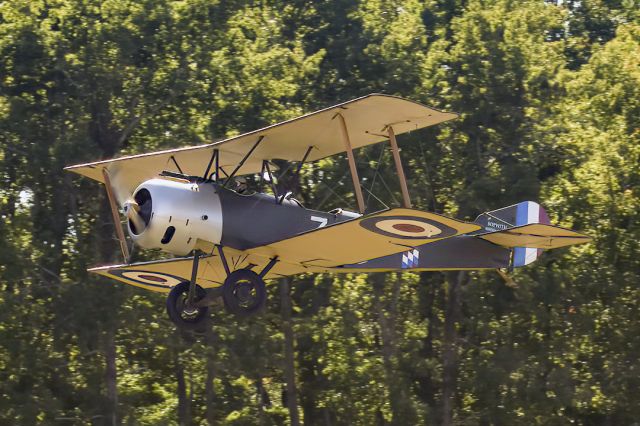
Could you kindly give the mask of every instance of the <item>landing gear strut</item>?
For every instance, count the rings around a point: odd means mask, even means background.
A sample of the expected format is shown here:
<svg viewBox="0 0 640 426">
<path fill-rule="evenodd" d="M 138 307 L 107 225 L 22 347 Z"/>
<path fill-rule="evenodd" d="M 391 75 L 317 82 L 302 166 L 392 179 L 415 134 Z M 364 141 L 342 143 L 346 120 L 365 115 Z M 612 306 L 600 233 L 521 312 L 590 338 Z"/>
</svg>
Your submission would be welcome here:
<svg viewBox="0 0 640 426">
<path fill-rule="evenodd" d="M 227 310 L 239 317 L 247 317 L 255 314 L 262 310 L 266 301 L 266 291 L 264 277 L 273 267 L 277 262 L 277 257 L 272 258 L 259 274 L 248 268 L 239 269 L 231 272 L 224 253 L 222 247 L 218 246 L 219 255 L 228 276 L 221 287 L 205 290 L 196 283 L 199 260 L 203 253 L 196 252 L 194 256 L 191 281 L 184 281 L 172 288 L 167 299 L 167 310 L 169 317 L 178 327 L 193 330 L 201 330 L 205 321 L 210 307 L 221 296 Z"/>
<path fill-rule="evenodd" d="M 207 295 L 206 291 L 196 283 L 197 272 L 201 253 L 197 251 L 194 256 L 191 280 L 181 282 L 172 288 L 167 299 L 167 312 L 169 317 L 178 327 L 186 329 L 195 330 L 199 329 L 203 326 L 209 310 L 208 306 L 199 304 Z"/>
</svg>

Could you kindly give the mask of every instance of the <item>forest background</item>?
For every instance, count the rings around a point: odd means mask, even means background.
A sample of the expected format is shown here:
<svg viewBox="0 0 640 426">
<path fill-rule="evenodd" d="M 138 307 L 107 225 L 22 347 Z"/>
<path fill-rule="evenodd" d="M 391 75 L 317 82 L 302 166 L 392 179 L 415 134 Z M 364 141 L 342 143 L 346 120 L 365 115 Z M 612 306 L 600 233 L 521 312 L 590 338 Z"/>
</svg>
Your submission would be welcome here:
<svg viewBox="0 0 640 426">
<path fill-rule="evenodd" d="M 640 416 L 640 224 L 640 5 L 637 0 L 334 0 L 227 0 L 3 0 L 0 5 L 0 424 L 308 424 L 613 425 L 636 424 Z M 511 288 L 494 271 L 298 277 L 273 283 L 266 313 L 241 322 L 217 308 L 205 335 L 180 334 L 166 318 L 163 297 L 87 274 L 87 266 L 121 261 L 103 187 L 62 171 L 63 166 L 120 155 L 202 143 L 263 126 L 373 92 L 395 94 L 461 114 L 454 122 L 399 137 L 412 198 L 416 207 L 471 220 L 479 213 L 525 200 L 540 201 L 555 223 L 587 232 L 593 243 L 545 253 L 535 264 L 515 271 Z M 299 182 L 289 182 L 306 205 L 322 209 L 355 206 L 344 157 L 335 158 L 304 166 Z M 356 152 L 363 184 L 388 205 L 399 205 L 400 193 L 389 150 L 383 144 Z M 370 196 L 370 211 L 384 206 Z M 146 260 L 151 254 L 136 252 L 134 260 Z"/>
</svg>

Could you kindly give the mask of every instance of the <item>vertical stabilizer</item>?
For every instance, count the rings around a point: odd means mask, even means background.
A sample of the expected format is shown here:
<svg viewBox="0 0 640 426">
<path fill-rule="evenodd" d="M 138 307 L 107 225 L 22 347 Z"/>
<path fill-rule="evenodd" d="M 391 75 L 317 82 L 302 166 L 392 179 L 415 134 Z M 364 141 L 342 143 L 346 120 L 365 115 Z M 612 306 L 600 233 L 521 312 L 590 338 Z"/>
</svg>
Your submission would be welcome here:
<svg viewBox="0 0 640 426">
<path fill-rule="evenodd" d="M 529 201 L 525 201 L 517 204 L 481 214 L 476 218 L 475 222 L 484 227 L 485 231 L 494 232 L 507 230 L 514 227 L 530 224 L 549 224 L 550 222 L 547 214 L 544 208 L 535 202 Z M 541 253 L 543 249 L 531 248 L 517 247 L 513 249 L 513 266 L 518 267 L 527 265 L 536 260 Z"/>
</svg>

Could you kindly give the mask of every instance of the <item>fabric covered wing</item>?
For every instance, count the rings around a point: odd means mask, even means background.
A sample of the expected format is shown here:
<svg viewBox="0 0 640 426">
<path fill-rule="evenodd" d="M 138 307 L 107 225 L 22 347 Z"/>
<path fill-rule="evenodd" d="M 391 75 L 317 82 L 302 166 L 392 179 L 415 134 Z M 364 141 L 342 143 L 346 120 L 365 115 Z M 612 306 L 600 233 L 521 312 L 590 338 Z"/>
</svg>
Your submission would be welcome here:
<svg viewBox="0 0 640 426">
<path fill-rule="evenodd" d="M 247 252 L 268 258 L 276 256 L 283 262 L 298 264 L 311 268 L 327 268 L 356 263 L 396 253 L 431 242 L 479 230 L 480 225 L 459 221 L 436 214 L 412 209 L 396 208 L 301 234 L 297 236 L 248 250 Z"/>
<path fill-rule="evenodd" d="M 166 293 L 175 285 L 183 281 L 191 279 L 191 274 L 193 261 L 191 257 L 122 265 L 112 265 L 93 268 L 88 271 L 116 280 L 152 291 Z M 221 286 L 226 276 L 226 273 L 220 258 L 217 254 L 211 254 L 201 258 L 196 281 L 203 289 Z M 250 268 L 257 272 L 261 271 L 270 259 L 235 250 L 225 247 L 224 252 L 231 269 Z M 264 279 L 278 278 L 308 272 L 308 269 L 302 266 L 277 262 Z"/>
<path fill-rule="evenodd" d="M 155 177 L 163 170 L 178 171 L 174 159 L 184 173 L 198 176 L 203 175 L 215 149 L 219 151 L 219 164 L 224 173 L 230 174 L 261 137 L 262 139 L 250 156 L 238 171 L 237 175 L 260 173 L 263 160 L 283 159 L 290 161 L 300 161 L 311 146 L 307 161 L 313 161 L 345 151 L 340 122 L 336 117 L 338 113 L 344 117 L 352 147 L 357 148 L 387 140 L 386 127 L 392 125 L 395 133 L 399 134 L 433 125 L 455 118 L 456 114 L 438 111 L 415 102 L 392 96 L 373 94 L 238 136 L 210 144 L 137 155 L 67 167 L 66 169 L 103 182 L 102 169 L 106 167 L 118 185 L 128 192 L 132 192 L 142 181 Z"/>
<path fill-rule="evenodd" d="M 191 272 L 192 258 L 179 258 L 158 261 L 102 266 L 89 269 L 89 272 L 94 273 L 132 285 L 156 292 L 168 292 L 172 287 L 185 280 L 190 280 Z M 217 281 L 219 272 L 212 258 L 201 259 L 197 283 L 206 289 L 220 285 Z"/>
<path fill-rule="evenodd" d="M 550 249 L 577 244 L 585 243 L 591 241 L 590 237 L 572 230 L 556 226 L 544 224 L 529 224 L 522 226 L 516 227 L 505 230 L 478 235 L 478 237 L 496 244 L 506 247 L 521 247 L 543 249 Z"/>
<path fill-rule="evenodd" d="M 278 256 L 278 261 L 265 277 L 266 280 L 310 272 L 347 272 L 329 268 L 363 261 L 403 251 L 408 248 L 475 231 L 481 228 L 477 225 L 448 218 L 437 214 L 411 209 L 397 208 L 311 231 L 294 237 L 244 251 L 224 247 L 224 252 L 230 269 L 250 268 L 257 272 L 261 271 L 273 257 Z M 193 258 L 189 257 L 122 265 L 112 265 L 93 268 L 88 271 L 135 286 L 158 292 L 167 292 L 175 285 L 191 278 Z M 206 244 L 199 247 L 209 253 L 200 260 L 196 282 L 204 288 L 209 288 L 221 286 L 226 276 L 222 261 L 214 247 Z"/>
</svg>

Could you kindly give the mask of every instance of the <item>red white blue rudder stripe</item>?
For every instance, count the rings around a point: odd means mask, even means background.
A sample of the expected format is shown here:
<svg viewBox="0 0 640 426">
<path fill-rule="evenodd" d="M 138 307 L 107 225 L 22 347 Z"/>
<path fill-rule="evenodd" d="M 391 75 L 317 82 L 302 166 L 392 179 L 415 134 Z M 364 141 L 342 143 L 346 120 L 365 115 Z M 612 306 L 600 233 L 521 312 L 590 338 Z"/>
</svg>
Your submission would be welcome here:
<svg viewBox="0 0 640 426">
<path fill-rule="evenodd" d="M 538 223 L 543 224 L 549 224 L 550 222 L 547 214 L 543 207 L 537 203 L 530 201 L 527 201 L 516 204 L 516 215 L 515 226 L 519 226 Z M 515 247 L 513 254 L 513 267 L 519 267 L 527 265 L 535 261 L 543 251 L 542 249 L 518 247 Z"/>
<path fill-rule="evenodd" d="M 482 226 L 485 232 L 495 232 L 506 231 L 515 227 L 531 224 L 549 224 L 550 222 L 547 214 L 543 207 L 537 203 L 530 201 L 526 201 L 481 214 L 476 218 L 475 222 Z M 538 249 L 532 248 L 516 247 L 513 252 L 513 261 L 512 266 L 518 267 L 527 265 L 535 261 L 542 251 Z"/>
</svg>

